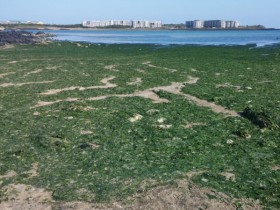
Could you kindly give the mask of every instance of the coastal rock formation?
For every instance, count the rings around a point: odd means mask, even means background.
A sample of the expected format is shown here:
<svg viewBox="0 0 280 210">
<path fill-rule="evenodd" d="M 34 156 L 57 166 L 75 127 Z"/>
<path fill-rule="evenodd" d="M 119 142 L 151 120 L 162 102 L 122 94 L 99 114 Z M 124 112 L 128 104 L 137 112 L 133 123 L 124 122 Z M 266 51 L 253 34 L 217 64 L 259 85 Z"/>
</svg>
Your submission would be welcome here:
<svg viewBox="0 0 280 210">
<path fill-rule="evenodd" d="M 43 33 L 45 32 L 39 32 L 35 34 L 30 32 L 24 31 L 0 31 L 0 46 L 2 46 L 10 44 L 32 44 L 44 41 L 45 40 L 49 37 L 53 36 L 54 35 Z"/>
</svg>

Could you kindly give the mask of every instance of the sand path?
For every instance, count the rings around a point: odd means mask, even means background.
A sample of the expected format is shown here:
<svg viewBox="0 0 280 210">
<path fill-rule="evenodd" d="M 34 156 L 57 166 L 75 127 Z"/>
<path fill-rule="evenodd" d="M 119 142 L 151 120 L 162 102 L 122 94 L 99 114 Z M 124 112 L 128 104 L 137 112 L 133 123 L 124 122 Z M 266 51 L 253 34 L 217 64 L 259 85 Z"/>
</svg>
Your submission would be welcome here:
<svg viewBox="0 0 280 210">
<path fill-rule="evenodd" d="M 7 73 L 0 74 L 0 78 L 3 78 L 9 75 L 17 73 L 15 72 L 9 72 Z"/>
<path fill-rule="evenodd" d="M 157 66 L 150 63 L 152 62 L 148 61 L 147 62 L 143 62 L 142 64 L 147 66 L 151 68 L 157 68 L 167 70 L 173 73 L 173 72 L 177 72 L 177 69 L 173 69 L 164 67 Z"/>
<path fill-rule="evenodd" d="M 58 100 L 50 102 L 40 101 L 32 108 L 47 106 L 58 103 L 62 102 L 85 101 L 90 101 L 103 100 L 112 97 L 126 98 L 129 97 L 142 97 L 147 99 L 151 99 L 155 103 L 162 103 L 169 102 L 169 100 L 159 97 L 155 92 L 163 91 L 177 95 L 183 96 L 183 97 L 201 107 L 206 107 L 210 109 L 214 112 L 223 114 L 229 117 L 236 117 L 240 115 L 237 112 L 227 109 L 221 106 L 206 100 L 200 99 L 194 96 L 187 94 L 183 93 L 181 90 L 185 85 L 190 84 L 195 84 L 199 78 L 189 77 L 189 80 L 183 83 L 174 82 L 168 86 L 162 86 L 150 88 L 142 91 L 137 91 L 133 93 L 129 94 L 112 94 L 93 97 L 85 99 L 75 98 L 69 98 L 62 100 Z M 115 77 L 108 78 L 104 78 L 101 82 L 106 84 L 103 86 L 98 86 L 88 87 L 92 89 L 101 88 L 116 87 L 117 85 L 109 83 L 108 82 Z M 68 90 L 73 90 L 68 88 L 67 89 L 53 90 L 47 92 L 42 94 L 43 95 L 57 94 L 57 93 Z M 81 87 L 75 87 L 76 89 Z"/>
<path fill-rule="evenodd" d="M 55 82 L 53 81 L 43 81 L 41 82 L 32 82 L 18 83 L 6 83 L 0 84 L 0 87 L 7 87 L 16 86 L 20 86 L 34 84 L 46 84 Z"/>
<path fill-rule="evenodd" d="M 71 91 L 75 90 L 82 91 L 93 89 L 104 89 L 117 87 L 117 85 L 115 84 L 110 83 L 111 79 L 112 80 L 116 78 L 114 76 L 110 76 L 112 77 L 105 78 L 101 80 L 101 83 L 105 85 L 97 86 L 82 87 L 80 86 L 73 86 L 61 89 L 52 89 L 45 92 L 41 93 L 41 95 L 53 95 L 66 91 Z"/>
<path fill-rule="evenodd" d="M 5 46 L 0 46 L 0 50 L 2 50 L 14 48 L 14 45 L 3 45 Z"/>
<path fill-rule="evenodd" d="M 177 184 L 173 186 L 159 186 L 151 188 L 156 182 L 153 180 L 144 180 L 140 185 L 140 189 L 143 189 L 143 193 L 137 193 L 129 198 L 130 202 L 117 201 L 113 201 L 110 203 L 93 203 L 73 201 L 71 202 L 59 201 L 55 201 L 52 195 L 54 193 L 45 189 L 23 184 L 11 184 L 3 188 L 3 195 L 6 198 L 0 204 L 0 209 L 18 209 L 41 210 L 62 209 L 60 210 L 78 209 L 82 210 L 99 209 L 141 209 L 145 210 L 152 209 L 205 209 L 213 210 L 220 209 L 234 210 L 237 209 L 237 203 L 242 209 L 253 210 L 260 210 L 262 207 L 259 202 L 251 199 L 238 199 L 232 198 L 225 194 L 211 189 L 200 187 L 191 182 L 188 178 L 180 180 L 174 180 Z M 94 197 L 96 195 L 83 187 L 82 189 L 74 191 L 78 195 L 82 195 Z M 196 175 L 194 171 L 192 176 Z"/>
</svg>

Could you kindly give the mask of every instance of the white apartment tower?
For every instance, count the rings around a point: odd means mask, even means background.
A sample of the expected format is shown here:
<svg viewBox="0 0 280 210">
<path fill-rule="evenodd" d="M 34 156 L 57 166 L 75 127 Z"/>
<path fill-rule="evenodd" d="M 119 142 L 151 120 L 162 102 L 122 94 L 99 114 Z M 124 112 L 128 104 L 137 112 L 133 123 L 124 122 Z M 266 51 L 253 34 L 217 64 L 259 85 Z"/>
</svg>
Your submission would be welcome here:
<svg viewBox="0 0 280 210">
<path fill-rule="evenodd" d="M 239 27 L 239 23 L 238 21 L 234 21 L 228 20 L 230 21 L 220 20 L 205 20 L 207 21 L 199 20 L 196 20 L 192 21 L 186 21 L 186 27 L 189 28 L 197 29 L 202 28 L 218 28 L 222 29 L 233 28 L 237 28 Z"/>
<path fill-rule="evenodd" d="M 196 28 L 203 28 L 204 26 L 204 21 L 200 20 L 194 20 L 196 21 L 192 21 L 194 22 L 193 27 Z"/>
</svg>

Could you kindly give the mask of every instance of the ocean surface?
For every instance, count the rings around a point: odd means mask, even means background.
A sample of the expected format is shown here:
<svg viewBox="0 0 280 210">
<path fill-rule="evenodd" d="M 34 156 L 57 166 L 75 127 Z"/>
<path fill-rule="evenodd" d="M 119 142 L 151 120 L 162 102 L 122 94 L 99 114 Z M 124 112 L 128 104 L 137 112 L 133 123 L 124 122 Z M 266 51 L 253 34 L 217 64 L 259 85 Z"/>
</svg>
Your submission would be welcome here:
<svg viewBox="0 0 280 210">
<path fill-rule="evenodd" d="M 167 45 L 176 44 L 183 45 L 187 44 L 204 45 L 240 45 L 255 44 L 258 46 L 262 46 L 276 44 L 280 44 L 280 30 L 206 30 L 198 31 L 176 30 L 56 30 L 52 31 L 45 31 L 45 32 L 54 34 L 57 36 L 53 39 L 59 40 L 79 42 L 99 43 L 114 44 L 126 43 L 127 44 L 152 44 Z"/>
</svg>

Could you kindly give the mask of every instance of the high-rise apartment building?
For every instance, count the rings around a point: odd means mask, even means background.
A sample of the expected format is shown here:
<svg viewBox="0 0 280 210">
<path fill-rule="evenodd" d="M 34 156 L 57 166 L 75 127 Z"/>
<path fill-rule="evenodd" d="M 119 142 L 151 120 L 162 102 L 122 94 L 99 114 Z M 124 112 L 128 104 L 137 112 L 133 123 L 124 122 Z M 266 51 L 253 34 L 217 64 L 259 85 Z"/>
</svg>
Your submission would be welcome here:
<svg viewBox="0 0 280 210">
<path fill-rule="evenodd" d="M 138 20 L 94 20 L 92 21 L 84 21 L 83 23 L 83 27 L 87 27 L 91 28 L 98 27 L 119 26 L 129 27 L 136 28 L 158 28 L 162 27 L 162 21 L 156 21 Z"/>
<path fill-rule="evenodd" d="M 193 21 L 186 21 L 186 27 L 189 28 L 197 29 L 202 28 L 238 28 L 239 26 L 239 22 L 237 21 L 233 21 L 215 20 L 205 20 L 207 21 L 199 20 L 195 20 Z"/>
</svg>

